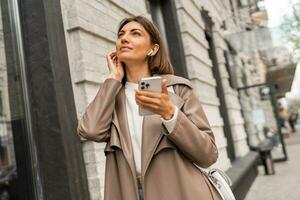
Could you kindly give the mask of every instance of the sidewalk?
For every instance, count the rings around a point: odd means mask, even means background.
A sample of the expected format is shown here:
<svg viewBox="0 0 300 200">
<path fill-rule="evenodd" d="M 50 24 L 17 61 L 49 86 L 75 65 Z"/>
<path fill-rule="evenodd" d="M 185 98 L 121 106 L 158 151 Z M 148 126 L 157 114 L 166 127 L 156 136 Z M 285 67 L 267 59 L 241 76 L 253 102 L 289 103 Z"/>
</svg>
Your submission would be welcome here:
<svg viewBox="0 0 300 200">
<path fill-rule="evenodd" d="M 262 166 L 259 166 L 259 174 L 255 180 L 248 193 L 245 200 L 300 200 L 300 138 L 300 133 L 298 130 L 298 133 L 290 135 L 292 136 L 286 140 L 286 144 L 288 155 L 288 161 L 275 163 L 275 175 L 263 175 L 264 173 Z"/>
</svg>

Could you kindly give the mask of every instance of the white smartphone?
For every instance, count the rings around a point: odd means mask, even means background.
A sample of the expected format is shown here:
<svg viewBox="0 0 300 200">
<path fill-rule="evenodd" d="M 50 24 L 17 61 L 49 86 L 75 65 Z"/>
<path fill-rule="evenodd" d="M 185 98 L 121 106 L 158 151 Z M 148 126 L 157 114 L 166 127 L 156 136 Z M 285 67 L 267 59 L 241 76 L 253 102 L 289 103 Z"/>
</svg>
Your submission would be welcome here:
<svg viewBox="0 0 300 200">
<path fill-rule="evenodd" d="M 162 78 L 158 76 L 154 76 L 156 77 L 147 77 L 143 78 L 139 81 L 138 86 L 139 90 L 143 90 L 157 92 L 161 92 L 161 84 Z M 139 107 L 139 115 L 142 116 L 151 115 L 156 114 L 146 109 Z"/>
</svg>

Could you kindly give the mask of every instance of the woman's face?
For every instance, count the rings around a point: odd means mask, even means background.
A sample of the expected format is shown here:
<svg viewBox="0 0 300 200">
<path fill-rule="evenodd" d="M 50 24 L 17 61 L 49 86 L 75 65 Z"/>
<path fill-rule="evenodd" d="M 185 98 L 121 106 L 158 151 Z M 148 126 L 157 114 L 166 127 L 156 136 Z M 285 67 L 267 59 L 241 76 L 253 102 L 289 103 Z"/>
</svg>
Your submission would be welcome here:
<svg viewBox="0 0 300 200">
<path fill-rule="evenodd" d="M 134 61 L 139 62 L 143 61 L 142 62 L 146 61 L 147 54 L 148 54 L 151 49 L 152 46 L 150 40 L 150 36 L 143 26 L 138 23 L 134 21 L 132 21 L 123 26 L 123 27 L 118 34 L 118 38 L 116 42 L 116 44 L 117 56 L 120 61 L 125 63 Z"/>
</svg>

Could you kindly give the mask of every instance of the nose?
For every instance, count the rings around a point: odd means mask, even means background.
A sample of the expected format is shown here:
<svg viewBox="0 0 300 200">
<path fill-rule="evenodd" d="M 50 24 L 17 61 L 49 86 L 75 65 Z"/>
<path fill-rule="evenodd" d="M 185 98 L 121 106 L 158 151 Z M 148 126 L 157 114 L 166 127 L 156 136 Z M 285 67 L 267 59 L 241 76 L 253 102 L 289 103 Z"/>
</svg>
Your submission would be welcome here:
<svg viewBox="0 0 300 200">
<path fill-rule="evenodd" d="M 128 41 L 126 37 L 122 37 L 121 40 L 122 45 L 124 43 L 128 43 Z"/>
<path fill-rule="evenodd" d="M 128 38 L 127 34 L 123 34 L 120 39 L 121 39 L 121 43 L 127 43 L 128 42 Z"/>
</svg>

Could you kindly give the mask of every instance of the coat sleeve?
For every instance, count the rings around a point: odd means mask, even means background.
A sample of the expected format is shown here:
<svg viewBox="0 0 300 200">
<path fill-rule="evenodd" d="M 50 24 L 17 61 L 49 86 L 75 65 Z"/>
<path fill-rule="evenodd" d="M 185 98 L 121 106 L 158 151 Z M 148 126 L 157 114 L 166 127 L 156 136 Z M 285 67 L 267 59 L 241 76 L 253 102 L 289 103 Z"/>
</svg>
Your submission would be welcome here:
<svg viewBox="0 0 300 200">
<path fill-rule="evenodd" d="M 205 114 L 203 110 L 200 102 L 195 94 L 191 88 L 187 86 L 182 86 L 183 88 L 180 95 L 184 100 L 184 105 L 179 111 L 176 124 L 173 131 L 167 135 L 168 138 L 175 143 L 175 144 L 185 156 L 198 166 L 206 168 L 215 163 L 218 157 L 218 151 L 214 140 L 214 136 L 208 121 Z"/>
<path fill-rule="evenodd" d="M 82 138 L 98 142 L 107 142 L 110 136 L 109 132 L 111 125 L 112 117 L 115 106 L 115 99 L 122 86 L 121 82 L 117 80 L 109 78 L 105 80 L 103 84 L 101 84 L 97 94 L 93 101 L 87 107 L 84 114 L 80 120 L 78 124 L 77 130 L 77 134 Z"/>
</svg>

